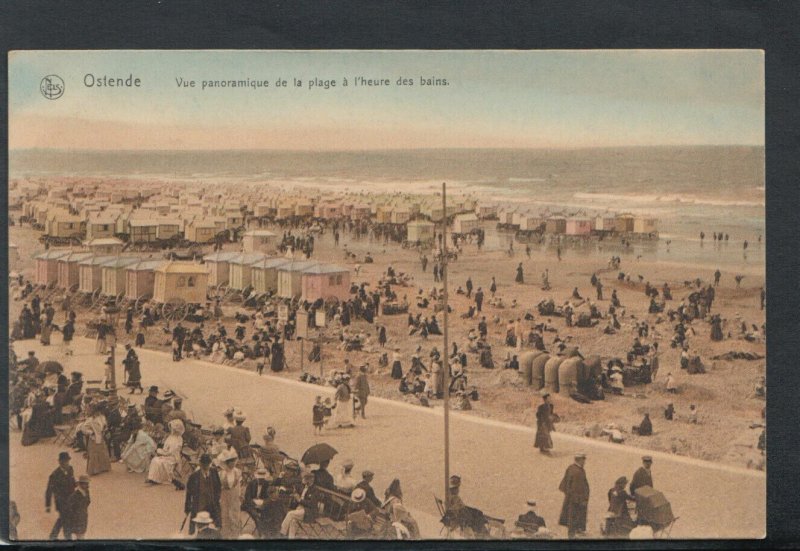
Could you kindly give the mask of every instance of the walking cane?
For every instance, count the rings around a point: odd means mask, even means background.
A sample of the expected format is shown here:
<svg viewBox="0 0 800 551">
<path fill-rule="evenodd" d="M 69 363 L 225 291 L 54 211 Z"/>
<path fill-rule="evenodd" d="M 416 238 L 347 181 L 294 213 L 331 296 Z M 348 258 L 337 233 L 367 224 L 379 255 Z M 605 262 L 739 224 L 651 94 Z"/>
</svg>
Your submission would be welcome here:
<svg viewBox="0 0 800 551">
<path fill-rule="evenodd" d="M 187 514 L 183 520 L 182 524 L 181 524 L 179 532 L 181 532 L 182 533 L 187 521 L 191 515 L 191 513 L 187 513 Z"/>
</svg>

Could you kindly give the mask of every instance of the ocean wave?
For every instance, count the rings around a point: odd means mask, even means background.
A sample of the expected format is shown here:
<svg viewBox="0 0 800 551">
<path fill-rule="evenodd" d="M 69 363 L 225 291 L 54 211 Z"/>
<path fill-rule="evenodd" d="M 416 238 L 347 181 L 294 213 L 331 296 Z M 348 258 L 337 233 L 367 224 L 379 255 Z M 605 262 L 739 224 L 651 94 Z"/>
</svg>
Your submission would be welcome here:
<svg viewBox="0 0 800 551">
<path fill-rule="evenodd" d="M 510 177 L 506 179 L 509 181 L 507 182 L 514 183 L 537 182 L 546 182 L 546 178 L 524 177 Z"/>
<path fill-rule="evenodd" d="M 602 193 L 578 192 L 573 194 L 573 198 L 581 200 L 612 202 L 645 203 L 670 203 L 713 206 L 730 207 L 765 207 L 764 201 L 728 200 L 723 199 L 703 198 L 694 197 L 676 194 L 667 195 L 645 194 L 618 194 Z"/>
</svg>

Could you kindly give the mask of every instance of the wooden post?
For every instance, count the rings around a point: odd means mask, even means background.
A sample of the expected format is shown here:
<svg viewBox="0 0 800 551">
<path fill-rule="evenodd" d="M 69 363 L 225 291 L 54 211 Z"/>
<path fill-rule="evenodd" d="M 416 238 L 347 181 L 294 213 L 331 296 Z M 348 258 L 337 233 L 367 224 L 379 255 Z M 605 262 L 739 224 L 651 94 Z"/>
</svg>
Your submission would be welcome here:
<svg viewBox="0 0 800 551">
<path fill-rule="evenodd" d="M 443 332 L 444 348 L 442 358 L 443 367 L 444 423 L 444 476 L 445 492 L 444 497 L 445 511 L 449 510 L 449 480 L 450 476 L 449 461 L 449 388 L 450 382 L 448 336 L 448 303 L 447 236 L 446 183 L 442 183 L 442 203 L 443 207 L 442 230 L 442 245 L 441 249 L 442 259 L 442 277 L 443 287 L 444 321 Z"/>
</svg>

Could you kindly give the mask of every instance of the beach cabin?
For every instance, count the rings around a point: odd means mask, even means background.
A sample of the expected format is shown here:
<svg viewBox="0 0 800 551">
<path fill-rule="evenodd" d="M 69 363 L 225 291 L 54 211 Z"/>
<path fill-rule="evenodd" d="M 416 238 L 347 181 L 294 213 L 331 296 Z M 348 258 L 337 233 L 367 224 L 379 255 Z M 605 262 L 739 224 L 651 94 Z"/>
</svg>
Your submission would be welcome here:
<svg viewBox="0 0 800 551">
<path fill-rule="evenodd" d="M 391 223 L 391 219 L 392 209 L 390 206 L 379 206 L 376 210 L 376 222 L 380 224 L 386 224 Z"/>
<path fill-rule="evenodd" d="M 435 223 L 425 220 L 415 220 L 407 223 L 407 240 L 413 243 L 420 242 L 422 243 L 434 240 L 435 227 Z"/>
<path fill-rule="evenodd" d="M 396 207 L 391 210 L 390 219 L 391 223 L 396 224 L 405 224 L 410 220 L 411 216 L 411 210 L 406 207 Z"/>
<path fill-rule="evenodd" d="M 85 244 L 91 253 L 98 255 L 115 255 L 121 253 L 124 247 L 124 243 L 120 239 L 113 237 L 105 238 L 94 239 Z"/>
<path fill-rule="evenodd" d="M 658 220 L 654 218 L 646 217 L 637 217 L 634 219 L 633 232 L 637 234 L 648 234 L 657 233 L 658 229 Z"/>
<path fill-rule="evenodd" d="M 125 297 L 131 300 L 136 300 L 142 297 L 152 297 L 154 291 L 155 277 L 155 270 L 160 266 L 165 263 L 163 260 L 142 260 L 134 264 L 127 266 L 125 272 Z"/>
<path fill-rule="evenodd" d="M 196 219 L 186 225 L 185 234 L 186 240 L 197 243 L 205 243 L 212 242 L 218 232 L 217 226 L 214 221 L 210 221 L 202 219 Z"/>
<path fill-rule="evenodd" d="M 468 234 L 475 230 L 479 229 L 480 222 L 477 216 L 473 213 L 469 213 L 465 214 L 459 214 L 454 217 L 452 228 L 452 232 L 458 234 Z"/>
<path fill-rule="evenodd" d="M 240 227 L 244 225 L 244 219 L 241 210 L 237 208 L 227 208 L 224 213 L 223 216 L 225 220 L 225 229 L 235 229 Z"/>
<path fill-rule="evenodd" d="M 287 203 L 282 203 L 277 206 L 276 213 L 276 220 L 286 220 L 294 216 L 295 209 L 293 204 Z"/>
<path fill-rule="evenodd" d="M 312 217 L 314 214 L 314 206 L 311 202 L 307 201 L 301 201 L 295 204 L 295 208 L 294 215 L 298 217 Z"/>
<path fill-rule="evenodd" d="M 90 214 L 86 224 L 86 239 L 89 240 L 100 238 L 105 238 L 114 237 L 116 230 L 117 219 L 120 215 L 116 213 L 102 213 Z"/>
<path fill-rule="evenodd" d="M 251 265 L 251 283 L 256 293 L 262 293 L 277 292 L 278 288 L 278 269 L 283 266 L 292 262 L 289 258 L 277 257 L 275 258 L 266 258 Z"/>
<path fill-rule="evenodd" d="M 592 220 L 588 218 L 568 218 L 566 221 L 565 231 L 564 233 L 568 235 L 579 236 L 586 236 L 590 235 L 592 228 Z"/>
<path fill-rule="evenodd" d="M 242 253 L 234 252 L 220 252 L 222 251 L 209 254 L 203 257 L 203 261 L 207 267 L 209 275 L 209 286 L 216 287 L 227 284 L 229 280 L 229 261 Z"/>
<path fill-rule="evenodd" d="M 49 285 L 57 282 L 58 278 L 58 260 L 69 255 L 72 251 L 69 249 L 49 249 L 33 257 L 36 261 L 35 283 L 39 285 Z"/>
<path fill-rule="evenodd" d="M 341 205 L 329 203 L 319 203 L 315 208 L 314 216 L 317 218 L 329 220 L 341 216 L 342 212 Z"/>
<path fill-rule="evenodd" d="M 53 237 L 64 238 L 79 237 L 83 234 L 84 223 L 79 216 L 70 214 L 68 211 L 56 210 L 52 212 L 49 212 L 46 218 L 45 229 L 44 234 Z"/>
<path fill-rule="evenodd" d="M 58 259 L 57 264 L 58 275 L 57 278 L 57 287 L 64 289 L 68 289 L 79 285 L 79 262 L 94 256 L 89 252 L 74 251 Z"/>
<path fill-rule="evenodd" d="M 371 209 L 368 205 L 358 204 L 352 206 L 350 213 L 350 218 L 353 220 L 365 220 L 370 218 L 371 214 Z"/>
<path fill-rule="evenodd" d="M 597 215 L 594 220 L 594 231 L 601 233 L 606 233 L 615 231 L 616 227 L 616 217 L 609 215 Z"/>
<path fill-rule="evenodd" d="M 510 209 L 503 209 L 498 212 L 498 226 L 509 227 L 512 225 L 514 218 L 514 211 Z"/>
<path fill-rule="evenodd" d="M 266 217 L 275 215 L 276 211 L 269 203 L 257 203 L 254 208 L 254 215 L 257 217 Z"/>
<path fill-rule="evenodd" d="M 102 274 L 101 265 L 115 257 L 107 256 L 93 256 L 79 262 L 79 291 L 85 293 L 93 293 L 101 289 L 102 285 Z"/>
<path fill-rule="evenodd" d="M 546 232 L 552 234 L 562 234 L 566 233 L 566 229 L 567 221 L 565 217 L 557 216 L 554 216 L 547 218 L 545 222 L 546 226 Z"/>
<path fill-rule="evenodd" d="M 101 293 L 106 296 L 114 296 L 123 295 L 126 290 L 126 268 L 139 262 L 139 259 L 134 257 L 115 257 L 99 265 L 101 272 Z"/>
<path fill-rule="evenodd" d="M 350 293 L 350 269 L 332 264 L 318 264 L 303 271 L 301 277 L 301 296 L 310 303 L 320 299 L 325 300 L 334 297 L 341 301 L 348 300 Z"/>
<path fill-rule="evenodd" d="M 479 219 L 484 220 L 494 219 L 497 218 L 497 207 L 488 205 L 477 205 L 475 208 L 475 212 Z"/>
<path fill-rule="evenodd" d="M 245 253 L 260 252 L 271 252 L 276 248 L 278 236 L 273 232 L 265 230 L 251 230 L 244 233 L 243 238 L 243 250 Z"/>
<path fill-rule="evenodd" d="M 303 272 L 318 264 L 313 261 L 294 260 L 287 263 L 278 268 L 278 296 L 284 298 L 292 298 L 302 296 L 303 289 L 302 280 Z"/>
<path fill-rule="evenodd" d="M 266 254 L 255 252 L 253 253 L 239 253 L 228 261 L 229 265 L 229 269 L 228 286 L 233 289 L 243 290 L 251 285 L 251 265 L 266 258 Z"/>
<path fill-rule="evenodd" d="M 527 232 L 535 231 L 539 229 L 543 221 L 541 217 L 534 215 L 526 214 L 521 218 L 519 230 L 524 231 L 529 231 Z"/>
<path fill-rule="evenodd" d="M 157 229 L 157 240 L 168 240 L 180 236 L 183 224 L 181 220 L 177 218 L 160 218 L 156 219 L 158 224 Z"/>
<path fill-rule="evenodd" d="M 151 218 L 145 219 L 137 219 L 129 220 L 128 227 L 129 238 L 131 244 L 151 243 L 157 241 L 158 235 L 159 222 L 155 219 Z"/>
<path fill-rule="evenodd" d="M 628 213 L 616 215 L 615 226 L 615 231 L 618 233 L 630 233 L 634 231 L 634 225 L 635 219 L 634 215 Z"/>
<path fill-rule="evenodd" d="M 207 299 L 208 273 L 206 267 L 198 263 L 171 261 L 163 263 L 155 269 L 153 300 L 157 303 L 164 304 L 174 301 L 182 301 L 188 304 L 205 304 Z"/>
</svg>

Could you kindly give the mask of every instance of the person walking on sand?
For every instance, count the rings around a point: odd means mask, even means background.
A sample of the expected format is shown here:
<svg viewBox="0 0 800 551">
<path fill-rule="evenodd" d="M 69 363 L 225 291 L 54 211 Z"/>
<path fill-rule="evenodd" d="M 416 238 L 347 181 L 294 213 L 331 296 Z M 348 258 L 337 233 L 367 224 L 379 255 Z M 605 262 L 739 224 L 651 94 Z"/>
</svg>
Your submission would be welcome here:
<svg viewBox="0 0 800 551">
<path fill-rule="evenodd" d="M 66 540 L 74 539 L 79 540 L 83 540 L 88 527 L 88 508 L 91 502 L 89 491 L 90 478 L 82 474 L 79 478 L 77 487 L 67 500 L 66 509 L 66 514 L 64 518 L 64 529 Z"/>
<path fill-rule="evenodd" d="M 517 267 L 516 272 L 515 282 L 519 284 L 523 284 L 524 282 L 523 269 L 522 263 L 520 262 Z"/>
<path fill-rule="evenodd" d="M 714 286 L 718 286 L 720 281 L 721 275 L 721 273 L 719 269 L 717 269 L 714 274 Z"/>
<path fill-rule="evenodd" d="M 574 463 L 567 468 L 558 489 L 565 495 L 559 519 L 559 525 L 567 527 L 569 538 L 585 535 L 590 490 L 584 467 L 586 459 L 586 453 L 577 453 L 574 457 Z"/>
<path fill-rule="evenodd" d="M 354 383 L 354 392 L 358 399 L 360 404 L 360 413 L 362 418 L 365 418 L 365 409 L 370 391 L 367 375 L 367 367 L 362 365 L 359 369 L 359 373 L 356 377 Z"/>
<path fill-rule="evenodd" d="M 476 310 L 479 314 L 482 310 L 482 305 L 484 298 L 484 294 L 481 287 L 479 287 L 476 292 L 474 297 L 476 305 Z"/>
<path fill-rule="evenodd" d="M 466 298 L 471 298 L 473 287 L 473 283 L 471 277 L 468 277 L 467 281 L 466 282 Z"/>
<path fill-rule="evenodd" d="M 48 481 L 45 498 L 45 510 L 49 513 L 51 509 L 51 503 L 54 502 L 55 507 L 58 517 L 49 535 L 49 539 L 54 540 L 58 539 L 58 535 L 64 528 L 64 517 L 67 512 L 66 508 L 68 499 L 74 491 L 76 486 L 76 481 L 74 475 L 74 470 L 70 463 L 70 456 L 68 452 L 60 452 L 58 458 L 59 465 L 50 475 Z"/>
<path fill-rule="evenodd" d="M 490 290 L 491 296 L 493 299 L 495 295 L 497 290 L 497 286 L 496 281 L 494 276 L 492 276 L 492 282 L 491 280 Z"/>
<path fill-rule="evenodd" d="M 554 424 L 556 417 L 554 411 L 554 407 L 550 400 L 550 394 L 546 392 L 542 395 L 543 402 L 538 406 L 536 414 L 537 424 L 537 429 L 534 446 L 539 449 L 540 453 L 549 454 L 553 446 L 552 438 L 550 433 L 555 429 Z"/>
</svg>

